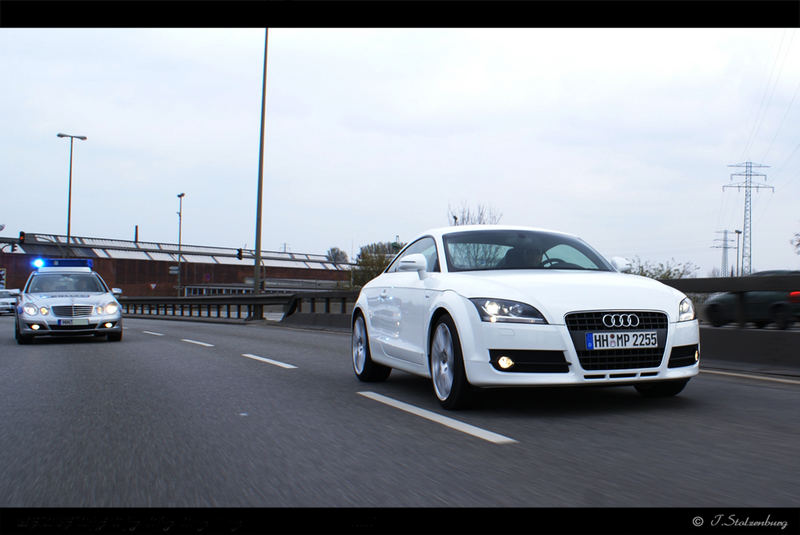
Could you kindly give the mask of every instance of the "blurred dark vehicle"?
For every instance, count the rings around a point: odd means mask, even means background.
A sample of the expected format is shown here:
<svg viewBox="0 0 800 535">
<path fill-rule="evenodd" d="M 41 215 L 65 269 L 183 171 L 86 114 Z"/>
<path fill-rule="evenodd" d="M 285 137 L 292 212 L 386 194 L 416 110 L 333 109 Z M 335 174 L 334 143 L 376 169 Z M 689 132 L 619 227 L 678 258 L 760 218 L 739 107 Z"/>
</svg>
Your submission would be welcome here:
<svg viewBox="0 0 800 535">
<path fill-rule="evenodd" d="M 796 321 L 800 321 L 800 287 L 797 291 L 788 292 L 778 291 L 753 291 L 744 293 L 745 317 L 747 322 L 753 322 L 757 327 L 762 328 L 769 324 L 774 322 L 777 328 L 785 329 Z M 712 294 L 705 302 L 704 309 L 706 319 L 716 328 L 732 322 L 738 322 L 737 303 L 737 294 L 729 292 Z M 800 271 L 784 270 L 769 270 L 750 274 L 749 277 L 760 277 L 794 275 L 800 275 Z"/>
</svg>

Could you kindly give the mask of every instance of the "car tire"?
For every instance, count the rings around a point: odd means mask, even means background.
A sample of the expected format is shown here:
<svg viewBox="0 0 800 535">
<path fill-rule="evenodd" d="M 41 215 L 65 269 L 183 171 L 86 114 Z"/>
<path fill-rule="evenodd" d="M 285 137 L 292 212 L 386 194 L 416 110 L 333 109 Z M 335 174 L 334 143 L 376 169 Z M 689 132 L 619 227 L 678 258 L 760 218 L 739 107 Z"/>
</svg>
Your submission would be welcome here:
<svg viewBox="0 0 800 535">
<path fill-rule="evenodd" d="M 19 345 L 27 345 L 33 343 L 33 336 L 29 335 L 23 335 L 20 331 L 19 326 L 15 321 L 15 336 L 16 340 Z"/>
<path fill-rule="evenodd" d="M 649 398 L 674 396 L 681 392 L 689 381 L 689 379 L 681 379 L 677 380 L 658 381 L 650 382 L 645 382 L 635 385 L 635 389 L 643 396 Z"/>
<path fill-rule="evenodd" d="M 709 305 L 706 310 L 706 315 L 708 320 L 712 326 L 717 327 L 721 327 L 726 323 L 723 319 L 721 310 L 718 305 Z"/>
<path fill-rule="evenodd" d="M 107 341 L 112 342 L 118 342 L 122 340 L 122 332 L 118 332 L 120 333 L 108 333 L 107 336 Z"/>
<path fill-rule="evenodd" d="M 473 390 L 466 377 L 463 360 L 463 355 L 457 330 L 451 316 L 445 315 L 438 319 L 432 331 L 429 349 L 429 368 L 434 394 L 443 408 L 453 410 L 467 407 L 473 399 Z"/>
<path fill-rule="evenodd" d="M 788 328 L 792 322 L 791 312 L 787 306 L 783 304 L 779 304 L 772 307 L 771 312 L 771 316 L 777 328 L 783 330 Z"/>
<path fill-rule="evenodd" d="M 392 368 L 376 363 L 371 359 L 371 355 L 367 330 L 366 323 L 362 314 L 358 312 L 353 323 L 353 329 L 351 338 L 353 362 L 353 367 L 356 377 L 363 382 L 378 382 L 385 381 L 391 373 Z"/>
</svg>

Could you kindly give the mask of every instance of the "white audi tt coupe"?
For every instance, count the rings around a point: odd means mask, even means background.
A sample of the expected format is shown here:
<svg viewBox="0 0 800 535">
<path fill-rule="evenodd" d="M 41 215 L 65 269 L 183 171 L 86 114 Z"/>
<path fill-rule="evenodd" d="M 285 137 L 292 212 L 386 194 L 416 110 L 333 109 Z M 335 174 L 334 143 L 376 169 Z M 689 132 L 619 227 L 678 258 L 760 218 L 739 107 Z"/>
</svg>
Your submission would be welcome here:
<svg viewBox="0 0 800 535">
<path fill-rule="evenodd" d="M 392 368 L 431 378 L 434 393 L 445 409 L 464 407 L 477 387 L 549 385 L 633 385 L 644 396 L 671 396 L 680 392 L 691 377 L 699 373 L 699 330 L 692 302 L 684 294 L 653 279 L 619 272 L 624 268 L 624 259 L 614 259 L 613 265 L 575 235 L 526 227 L 484 225 L 449 227 L 431 230 L 414 239 L 396 256 L 383 273 L 363 286 L 354 308 L 352 320 L 352 353 L 355 375 L 362 381 L 385 381 Z"/>
</svg>

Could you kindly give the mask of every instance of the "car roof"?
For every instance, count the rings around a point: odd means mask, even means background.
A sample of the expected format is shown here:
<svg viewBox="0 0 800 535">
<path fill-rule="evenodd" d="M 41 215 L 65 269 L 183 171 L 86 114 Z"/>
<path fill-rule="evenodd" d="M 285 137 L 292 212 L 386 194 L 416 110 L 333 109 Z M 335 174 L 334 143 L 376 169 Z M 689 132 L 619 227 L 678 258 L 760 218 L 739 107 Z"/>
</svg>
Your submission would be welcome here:
<svg viewBox="0 0 800 535">
<path fill-rule="evenodd" d="M 541 232 L 564 235 L 580 239 L 576 235 L 560 231 L 536 227 L 513 225 L 488 225 L 480 224 L 478 225 L 460 225 L 432 228 L 421 234 L 420 236 L 428 235 L 441 236 L 458 232 L 473 231 L 508 230 L 515 230 Z"/>
</svg>

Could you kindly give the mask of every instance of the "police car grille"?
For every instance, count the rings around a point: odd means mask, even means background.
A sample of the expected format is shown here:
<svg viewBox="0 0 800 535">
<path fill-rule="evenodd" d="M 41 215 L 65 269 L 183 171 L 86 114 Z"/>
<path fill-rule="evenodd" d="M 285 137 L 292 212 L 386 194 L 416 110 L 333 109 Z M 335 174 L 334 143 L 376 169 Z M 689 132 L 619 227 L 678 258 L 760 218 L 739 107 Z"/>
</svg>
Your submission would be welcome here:
<svg viewBox="0 0 800 535">
<path fill-rule="evenodd" d="M 58 317 L 83 317 L 90 316 L 93 309 L 93 305 L 73 305 L 71 306 L 53 306 L 52 309 L 54 315 Z"/>
</svg>

